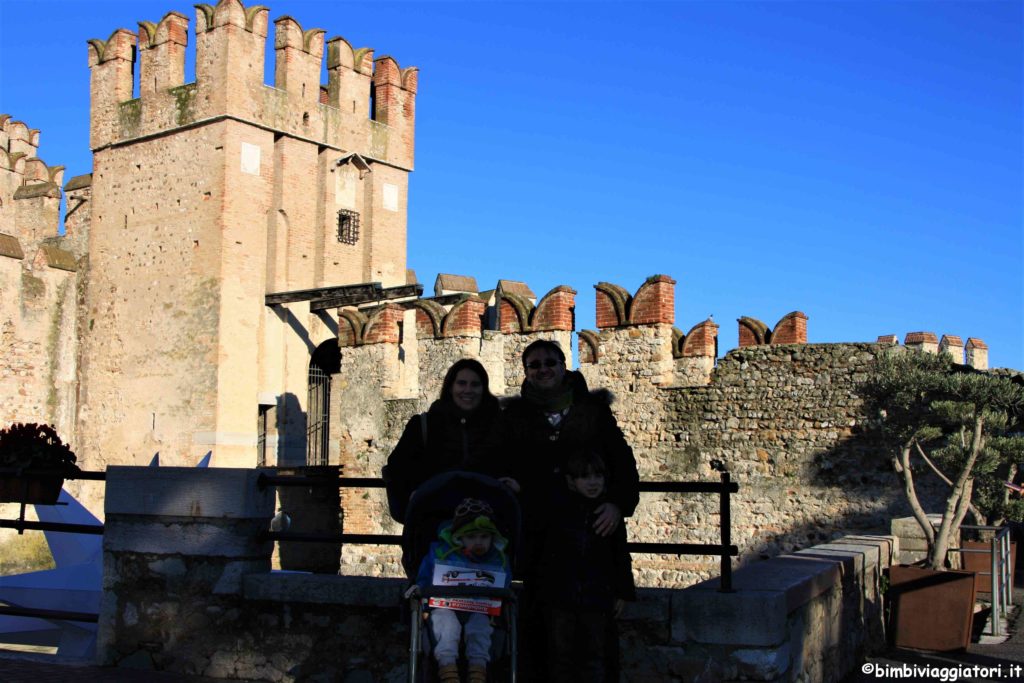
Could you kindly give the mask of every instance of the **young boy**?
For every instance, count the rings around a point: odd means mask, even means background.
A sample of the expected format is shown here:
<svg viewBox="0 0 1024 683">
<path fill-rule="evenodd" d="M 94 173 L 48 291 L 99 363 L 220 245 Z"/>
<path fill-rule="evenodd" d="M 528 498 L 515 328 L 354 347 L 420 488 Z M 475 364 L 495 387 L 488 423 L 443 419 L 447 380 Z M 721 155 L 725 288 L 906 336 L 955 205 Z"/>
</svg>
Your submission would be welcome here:
<svg viewBox="0 0 1024 683">
<path fill-rule="evenodd" d="M 511 579 L 507 559 L 504 553 L 507 543 L 493 521 L 493 509 L 483 501 L 467 498 L 456 508 L 452 522 L 441 527 L 438 541 L 433 543 L 420 565 L 416 583 L 422 589 L 435 586 L 473 585 L 495 587 L 508 587 Z M 493 628 L 489 614 L 496 614 L 499 602 L 474 599 L 439 599 L 434 601 L 445 606 L 431 609 L 430 624 L 437 643 L 434 652 L 439 668 L 441 683 L 458 683 L 460 679 L 457 663 L 460 641 L 464 631 L 468 664 L 469 683 L 485 683 Z M 462 620 L 456 612 L 462 612 Z"/>
<path fill-rule="evenodd" d="M 605 682 L 616 678 L 618 643 L 614 619 L 620 613 L 625 601 L 636 598 L 630 556 L 626 548 L 626 533 L 624 522 L 609 536 L 601 536 L 594 531 L 595 511 L 605 500 L 605 464 L 598 454 L 586 450 L 571 454 L 562 470 L 564 484 L 555 485 L 542 549 L 539 580 L 544 609 L 549 681 Z"/>
</svg>

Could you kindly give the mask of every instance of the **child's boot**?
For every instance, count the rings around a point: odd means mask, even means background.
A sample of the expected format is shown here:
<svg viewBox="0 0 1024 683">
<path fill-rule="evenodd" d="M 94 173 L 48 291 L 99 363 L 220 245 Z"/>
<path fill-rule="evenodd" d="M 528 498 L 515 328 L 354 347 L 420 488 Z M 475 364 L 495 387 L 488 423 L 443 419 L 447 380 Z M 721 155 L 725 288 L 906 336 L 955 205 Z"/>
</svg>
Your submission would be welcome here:
<svg viewBox="0 0 1024 683">
<path fill-rule="evenodd" d="M 461 683 L 457 664 L 451 664 L 439 667 L 438 672 L 439 678 L 441 683 Z"/>
<path fill-rule="evenodd" d="M 469 666 L 468 673 L 468 683 L 486 683 L 487 678 L 486 665 L 475 664 Z"/>
</svg>

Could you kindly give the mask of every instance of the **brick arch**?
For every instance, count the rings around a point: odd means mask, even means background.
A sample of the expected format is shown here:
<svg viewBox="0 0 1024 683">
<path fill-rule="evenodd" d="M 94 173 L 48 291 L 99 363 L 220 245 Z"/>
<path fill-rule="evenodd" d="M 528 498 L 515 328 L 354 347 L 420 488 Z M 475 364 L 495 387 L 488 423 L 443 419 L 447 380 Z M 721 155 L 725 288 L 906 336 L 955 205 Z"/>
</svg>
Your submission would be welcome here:
<svg viewBox="0 0 1024 683">
<path fill-rule="evenodd" d="M 422 338 L 440 338 L 442 334 L 442 325 L 446 312 L 443 306 L 434 301 L 418 299 L 412 302 L 412 307 L 416 312 L 416 319 L 417 337 Z"/>
<path fill-rule="evenodd" d="M 595 285 L 596 295 L 596 323 L 599 328 L 617 327 L 625 324 L 628 320 L 628 312 L 632 298 L 628 292 L 621 286 L 606 282 L 600 282 Z"/>
<path fill-rule="evenodd" d="M 530 315 L 531 329 L 535 331 L 564 330 L 570 331 L 574 329 L 574 308 L 576 291 L 564 284 L 553 288 L 541 298 Z"/>
<path fill-rule="evenodd" d="M 680 356 L 685 357 L 717 357 L 717 341 L 719 326 L 709 318 L 693 326 L 685 336 L 680 347 Z"/>
<path fill-rule="evenodd" d="M 356 346 L 362 343 L 363 332 L 367 323 L 366 316 L 356 309 L 342 309 L 339 313 L 339 321 L 338 340 L 339 346 L 346 347 L 351 347 Z"/>
<path fill-rule="evenodd" d="M 480 337 L 482 333 L 483 323 L 483 315 L 486 308 L 486 303 L 478 297 L 471 295 L 466 295 L 453 305 L 444 319 L 442 325 L 442 336 L 447 337 L 465 336 Z"/>
<path fill-rule="evenodd" d="M 738 319 L 739 327 L 739 346 L 741 347 L 760 345 L 770 343 L 771 333 L 767 326 L 761 321 L 751 317 L 744 316 Z"/>
<path fill-rule="evenodd" d="M 632 324 L 642 324 L 665 323 L 671 324 L 674 320 L 674 290 L 675 280 L 666 275 L 654 275 L 646 280 L 637 291 L 629 305 L 628 321 Z"/>
<path fill-rule="evenodd" d="M 533 307 L 529 299 L 517 294 L 502 291 L 497 303 L 499 308 L 499 332 L 506 333 L 526 332 L 530 331 L 529 322 L 531 311 Z"/>
<path fill-rule="evenodd" d="M 589 364 L 596 363 L 600 356 L 600 340 L 598 336 L 594 331 L 588 330 L 581 330 L 578 334 L 578 355 L 580 364 Z"/>
<path fill-rule="evenodd" d="M 385 304 L 377 309 L 367 316 L 367 323 L 363 330 L 362 344 L 389 343 L 398 343 L 400 336 L 399 325 L 402 320 L 404 311 L 401 307 L 394 304 Z"/>
<path fill-rule="evenodd" d="M 772 344 L 805 344 L 807 341 L 807 321 L 808 317 L 803 313 L 799 311 L 794 311 L 787 314 L 777 323 L 772 332 L 770 342 Z"/>
</svg>

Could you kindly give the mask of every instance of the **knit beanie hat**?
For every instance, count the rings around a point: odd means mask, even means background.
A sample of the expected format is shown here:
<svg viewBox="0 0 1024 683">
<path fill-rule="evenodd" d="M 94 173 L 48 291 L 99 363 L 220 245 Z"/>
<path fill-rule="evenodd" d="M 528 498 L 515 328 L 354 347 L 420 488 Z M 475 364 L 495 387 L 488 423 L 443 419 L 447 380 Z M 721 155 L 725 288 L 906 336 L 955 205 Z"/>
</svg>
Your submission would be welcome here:
<svg viewBox="0 0 1024 683">
<path fill-rule="evenodd" d="M 490 505 L 483 501 L 471 498 L 466 498 L 456 507 L 451 528 L 451 538 L 457 541 L 463 534 L 475 532 L 485 532 L 490 533 L 496 537 L 501 537 L 500 533 L 491 518 L 494 513 Z"/>
</svg>

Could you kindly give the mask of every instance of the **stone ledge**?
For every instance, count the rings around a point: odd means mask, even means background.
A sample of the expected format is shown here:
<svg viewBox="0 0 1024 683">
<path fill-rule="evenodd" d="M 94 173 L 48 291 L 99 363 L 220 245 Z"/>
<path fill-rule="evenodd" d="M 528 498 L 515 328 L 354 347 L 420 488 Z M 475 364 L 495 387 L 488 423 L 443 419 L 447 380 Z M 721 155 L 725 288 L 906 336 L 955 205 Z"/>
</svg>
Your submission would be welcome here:
<svg viewBox="0 0 1024 683">
<path fill-rule="evenodd" d="M 272 486 L 260 491 L 257 485 L 260 470 L 227 468 L 142 467 L 112 466 L 107 469 L 105 514 L 160 516 L 217 519 L 269 519 L 273 516 L 274 496 Z"/>
<path fill-rule="evenodd" d="M 410 583 L 406 580 L 369 577 L 357 577 L 317 574 L 275 572 L 268 574 L 251 574 L 243 578 L 243 597 L 248 600 L 271 601 L 275 602 L 325 604 L 378 607 L 396 606 L 401 603 L 403 593 Z"/>
</svg>

